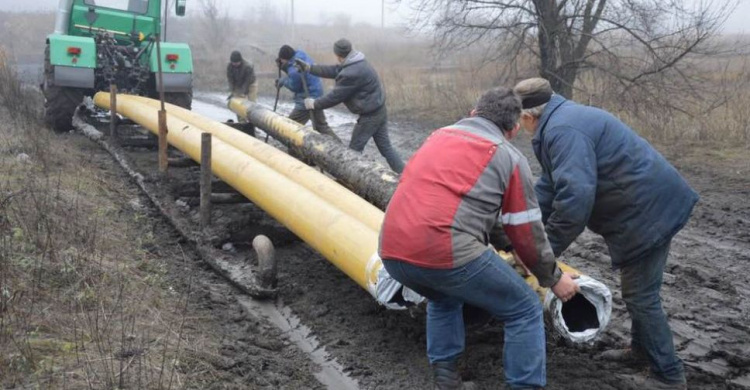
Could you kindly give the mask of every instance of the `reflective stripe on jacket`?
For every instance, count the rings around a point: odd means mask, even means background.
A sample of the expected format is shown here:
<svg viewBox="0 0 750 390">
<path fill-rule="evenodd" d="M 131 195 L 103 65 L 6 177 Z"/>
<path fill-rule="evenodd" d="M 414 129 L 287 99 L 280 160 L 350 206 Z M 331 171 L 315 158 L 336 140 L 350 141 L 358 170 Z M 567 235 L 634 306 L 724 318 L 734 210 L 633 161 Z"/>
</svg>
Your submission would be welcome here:
<svg viewBox="0 0 750 390">
<path fill-rule="evenodd" d="M 425 268 L 448 269 L 464 265 L 486 251 L 492 233 L 500 233 L 492 244 L 501 249 L 510 243 L 526 265 L 538 278 L 543 286 L 550 286 L 560 278 L 560 272 L 545 236 L 540 213 L 533 189 L 533 180 L 526 158 L 504 138 L 499 128 L 485 118 L 473 117 L 434 132 L 408 162 L 395 192 L 388 206 L 381 231 L 379 253 L 381 258 L 404 261 Z"/>
</svg>

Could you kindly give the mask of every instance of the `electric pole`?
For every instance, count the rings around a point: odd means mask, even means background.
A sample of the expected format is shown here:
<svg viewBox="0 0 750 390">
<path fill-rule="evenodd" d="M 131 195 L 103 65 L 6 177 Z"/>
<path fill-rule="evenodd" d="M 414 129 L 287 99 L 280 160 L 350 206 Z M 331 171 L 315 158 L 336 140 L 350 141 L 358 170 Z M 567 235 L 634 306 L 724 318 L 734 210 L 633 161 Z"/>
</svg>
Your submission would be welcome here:
<svg viewBox="0 0 750 390">
<path fill-rule="evenodd" d="M 382 0 L 381 3 L 381 30 L 384 30 L 384 24 L 385 16 L 384 18 L 385 6 L 385 0 Z"/>
<path fill-rule="evenodd" d="M 291 41 L 290 43 L 295 46 L 295 31 L 296 29 L 295 20 L 294 1 L 295 0 L 291 0 L 291 21 L 292 27 L 291 25 L 292 35 Z"/>
</svg>

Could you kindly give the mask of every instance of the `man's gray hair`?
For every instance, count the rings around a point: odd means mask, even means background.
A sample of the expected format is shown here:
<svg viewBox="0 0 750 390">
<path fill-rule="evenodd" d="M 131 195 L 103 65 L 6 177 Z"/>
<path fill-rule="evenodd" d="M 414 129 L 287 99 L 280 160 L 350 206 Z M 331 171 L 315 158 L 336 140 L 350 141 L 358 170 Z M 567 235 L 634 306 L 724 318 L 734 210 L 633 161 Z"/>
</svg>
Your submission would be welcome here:
<svg viewBox="0 0 750 390">
<path fill-rule="evenodd" d="M 514 88 L 514 92 L 522 99 L 522 102 L 526 103 L 529 99 L 547 95 L 551 96 L 553 92 L 549 81 L 543 78 L 531 78 L 520 81 Z M 544 103 L 525 108 L 523 109 L 523 113 L 529 114 L 538 119 L 542 115 L 547 104 L 545 101 Z"/>
<path fill-rule="evenodd" d="M 521 111 L 521 101 L 517 95 L 510 89 L 505 87 L 496 87 L 483 94 L 479 99 L 475 107 L 475 111 L 474 115 L 489 120 L 499 127 L 503 132 L 512 131 L 519 119 Z"/>
</svg>

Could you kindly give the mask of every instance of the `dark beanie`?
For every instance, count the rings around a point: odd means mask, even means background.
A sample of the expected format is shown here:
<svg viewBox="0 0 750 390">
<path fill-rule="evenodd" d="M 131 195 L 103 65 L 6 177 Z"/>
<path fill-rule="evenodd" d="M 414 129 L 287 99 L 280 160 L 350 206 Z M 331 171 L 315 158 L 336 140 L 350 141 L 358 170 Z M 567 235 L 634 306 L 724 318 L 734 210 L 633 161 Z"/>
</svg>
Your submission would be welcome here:
<svg viewBox="0 0 750 390">
<path fill-rule="evenodd" d="M 233 62 L 240 62 L 243 60 L 242 56 L 240 52 L 235 50 L 235 51 L 232 52 L 230 56 L 230 61 Z"/>
<path fill-rule="evenodd" d="M 334 53 L 338 56 L 344 58 L 348 56 L 352 49 L 352 45 L 350 41 L 346 39 L 342 38 L 335 42 L 333 49 Z"/>
<path fill-rule="evenodd" d="M 295 51 L 291 46 L 287 45 L 283 45 L 280 49 L 278 55 L 278 59 L 290 60 L 294 57 L 295 53 Z"/>
</svg>

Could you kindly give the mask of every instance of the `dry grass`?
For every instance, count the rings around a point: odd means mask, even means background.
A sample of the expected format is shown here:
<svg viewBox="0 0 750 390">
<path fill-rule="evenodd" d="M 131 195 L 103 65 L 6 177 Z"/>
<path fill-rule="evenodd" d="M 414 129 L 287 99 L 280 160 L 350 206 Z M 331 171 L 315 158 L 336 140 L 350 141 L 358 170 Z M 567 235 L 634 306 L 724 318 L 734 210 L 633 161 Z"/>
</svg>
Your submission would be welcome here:
<svg viewBox="0 0 750 390">
<path fill-rule="evenodd" d="M 189 315 L 191 283 L 169 279 L 167 262 L 147 249 L 156 247 L 157 241 L 145 210 L 130 204 L 127 199 L 137 200 L 138 196 L 121 177 L 111 181 L 111 172 L 100 167 L 107 162 L 97 160 L 68 137 L 56 135 L 41 124 L 39 93 L 19 86 L 13 71 L 0 54 L 0 220 L 0 376 L 0 387 L 7 388 L 101 389 L 106 388 L 201 388 L 200 381 L 207 373 L 190 367 L 185 351 L 211 351 L 217 348 L 209 335 L 196 331 L 196 323 L 187 332 L 184 324 L 195 322 Z"/>
</svg>

